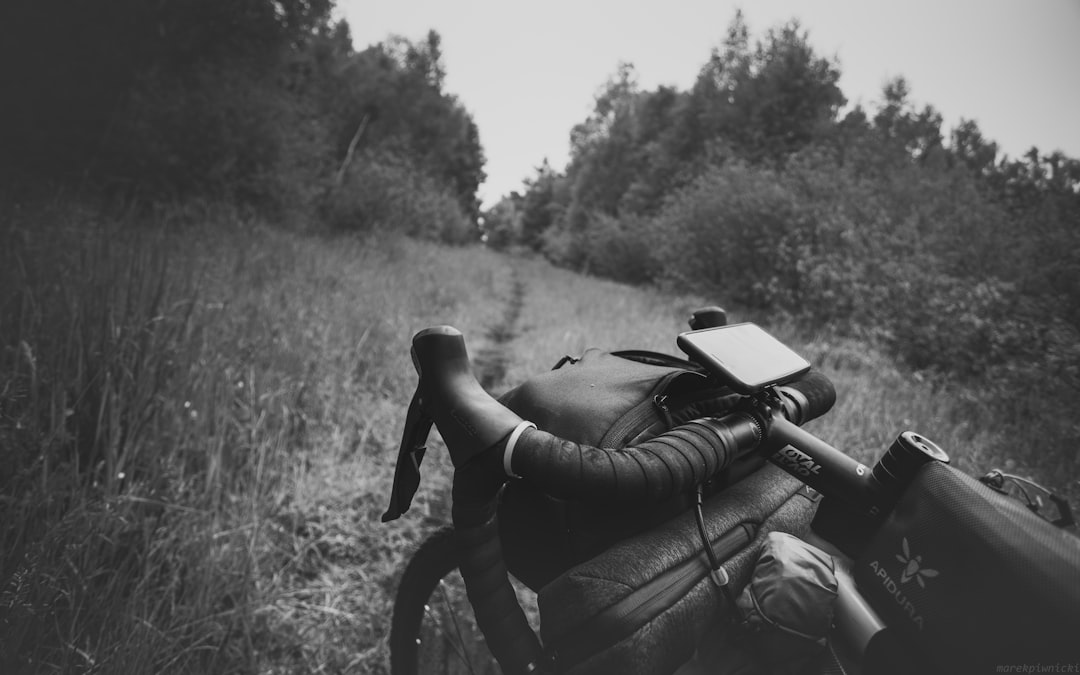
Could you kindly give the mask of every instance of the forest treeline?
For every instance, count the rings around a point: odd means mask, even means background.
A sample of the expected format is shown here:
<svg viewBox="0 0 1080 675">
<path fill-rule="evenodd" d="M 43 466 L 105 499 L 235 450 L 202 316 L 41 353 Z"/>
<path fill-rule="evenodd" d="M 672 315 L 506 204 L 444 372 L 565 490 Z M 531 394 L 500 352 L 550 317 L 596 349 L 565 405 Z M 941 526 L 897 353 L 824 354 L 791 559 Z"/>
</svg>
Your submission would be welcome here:
<svg viewBox="0 0 1080 675">
<path fill-rule="evenodd" d="M 630 282 L 670 284 L 755 310 L 787 312 L 882 342 L 917 369 L 985 379 L 1011 400 L 1022 399 L 1019 382 L 1035 388 L 1053 380 L 1054 397 L 1071 405 L 1080 393 L 1080 160 L 1034 150 L 1016 159 L 1007 156 L 969 120 L 946 132 L 933 106 L 916 106 L 902 77 L 889 82 L 873 110 L 857 105 L 847 111 L 837 63 L 816 53 L 795 21 L 753 40 L 741 13 L 736 15 L 721 46 L 714 50 L 690 90 L 639 88 L 632 65 L 623 64 L 597 95 L 594 112 L 572 130 L 570 162 L 563 172 L 541 164 L 523 192 L 506 196 L 485 215 L 486 236 L 494 247 L 526 246 L 563 265 Z"/>
<path fill-rule="evenodd" d="M 1080 395 L 1080 160 L 1032 149 L 1022 157 L 1008 157 L 970 120 L 947 131 L 932 105 L 916 106 L 902 77 L 885 85 L 880 104 L 847 108 L 838 63 L 816 53 L 796 21 L 754 37 L 739 12 L 689 88 L 641 89 L 632 66 L 624 63 L 596 96 L 595 110 L 570 133 L 571 161 L 560 171 L 543 164 L 524 185 L 483 214 L 482 233 L 489 246 L 533 250 L 564 266 L 624 281 L 675 286 L 756 310 L 785 312 L 884 344 L 916 369 L 982 379 L 1012 398 L 1020 383 L 1054 382 L 1055 399 L 1070 403 Z M 10 94 L 0 108 L 0 177 L 10 193 L 22 186 L 75 187 L 127 203 L 205 198 L 251 207 L 275 217 L 357 231 L 391 230 L 457 244 L 480 237 L 478 188 L 486 176 L 478 128 L 464 106 L 444 88 L 445 68 L 436 31 L 417 41 L 396 37 L 357 51 L 345 22 L 333 19 L 331 0 L 187 0 L 180 3 L 115 0 L 100 6 L 75 0 L 12 0 L 0 6 L 0 86 Z"/>
<path fill-rule="evenodd" d="M 331 17 L 332 0 L 186 0 L 180 3 L 115 0 L 108 2 L 9 0 L 0 5 L 0 85 L 5 93 L 0 112 L 0 174 L 8 187 L 73 187 L 127 203 L 202 198 L 238 204 L 274 215 L 311 219 L 313 213 L 339 227 L 370 228 L 377 224 L 448 241 L 475 241 L 484 158 L 475 122 L 461 104 L 444 90 L 439 34 L 414 42 L 396 36 L 358 52 L 354 48 L 347 23 Z"/>
</svg>

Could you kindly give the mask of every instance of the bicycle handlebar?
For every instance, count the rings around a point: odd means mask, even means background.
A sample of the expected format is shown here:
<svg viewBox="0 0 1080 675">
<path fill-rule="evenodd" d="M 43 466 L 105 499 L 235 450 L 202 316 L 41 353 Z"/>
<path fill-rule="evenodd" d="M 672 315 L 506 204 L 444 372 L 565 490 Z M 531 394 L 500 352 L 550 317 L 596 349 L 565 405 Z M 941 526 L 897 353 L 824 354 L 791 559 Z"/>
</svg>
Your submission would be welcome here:
<svg viewBox="0 0 1080 675">
<path fill-rule="evenodd" d="M 702 418 L 680 426 L 634 447 L 614 450 L 577 444 L 536 429 L 487 393 L 473 375 L 462 332 L 446 325 L 421 330 L 413 338 L 412 359 L 421 379 L 409 407 L 395 472 L 390 504 L 382 518 L 384 522 L 398 517 L 407 510 L 418 486 L 426 439 L 433 424 L 439 428 L 454 466 L 452 514 L 468 596 L 491 651 L 507 674 L 545 672 L 548 666 L 543 649 L 527 621 L 508 578 L 499 539 L 496 509 L 499 491 L 510 477 L 521 477 L 552 496 L 587 501 L 642 502 L 663 500 L 706 482 L 741 456 L 755 451 L 827 496 L 846 503 L 853 513 L 877 520 L 890 509 L 902 488 L 926 460 L 949 461 L 935 444 L 908 431 L 901 435 L 871 470 L 799 427 L 829 410 L 835 401 L 835 389 L 826 376 L 813 371 L 800 380 L 744 398 L 729 415 L 719 418 Z"/>
<path fill-rule="evenodd" d="M 738 456 L 756 448 L 763 438 L 762 427 L 750 414 L 739 412 L 720 418 L 708 418 L 692 421 L 636 446 L 616 451 L 575 443 L 538 430 L 528 430 L 521 437 L 514 451 L 512 462 L 515 473 L 556 498 L 596 501 L 615 503 L 660 502 L 704 483 L 728 466 Z"/>
<path fill-rule="evenodd" d="M 738 457 L 759 447 L 773 414 L 760 405 L 751 405 L 723 418 L 704 418 L 681 426 L 636 447 L 614 450 L 579 445 L 537 430 L 524 430 L 514 447 L 512 458 L 504 458 L 508 436 L 525 421 L 485 392 L 473 374 L 462 333 L 453 327 L 441 326 L 421 330 L 413 339 L 412 355 L 420 380 L 408 413 L 396 470 L 390 506 L 383 517 L 384 523 L 406 512 L 419 482 L 419 467 L 426 449 L 424 444 L 432 423 L 440 430 L 456 471 L 454 501 L 454 521 L 469 525 L 486 521 L 493 512 L 493 499 L 511 471 L 555 496 L 597 501 L 635 502 L 644 499 L 661 500 L 709 480 Z M 835 402 L 835 391 L 826 376 L 813 372 L 802 380 L 776 389 L 775 408 L 796 425 L 824 414 Z"/>
<path fill-rule="evenodd" d="M 813 373 L 777 392 L 775 412 L 758 402 L 753 402 L 721 418 L 706 417 L 689 422 L 634 447 L 612 450 L 578 444 L 535 429 L 523 432 L 506 464 L 513 472 L 552 496 L 559 498 L 618 503 L 659 502 L 703 484 L 728 467 L 734 460 L 759 448 L 770 426 L 781 419 L 788 424 L 800 425 L 827 412 L 835 401 L 835 391 L 830 381 L 821 373 Z"/>
<path fill-rule="evenodd" d="M 584 446 L 535 429 L 524 429 L 525 421 L 491 397 L 473 376 L 462 332 L 445 325 L 422 330 L 413 338 L 412 359 L 421 379 L 408 411 L 389 507 L 382 521 L 395 519 L 407 510 L 418 485 L 426 439 L 433 423 L 440 431 L 455 467 L 452 514 L 462 555 L 461 571 L 479 624 L 496 658 L 507 673 L 532 673 L 545 671 L 544 653 L 534 632 L 529 626 L 508 579 L 499 541 L 496 510 L 498 492 L 512 473 L 557 496 L 589 500 L 622 501 L 661 500 L 705 482 L 743 455 L 760 448 L 775 417 L 799 425 L 829 410 L 836 396 L 829 379 L 818 373 L 775 390 L 773 400 L 749 399 L 744 407 L 722 418 L 706 418 L 685 424 L 633 448 L 613 450 Z M 507 441 L 516 428 L 521 433 L 509 450 Z"/>
</svg>

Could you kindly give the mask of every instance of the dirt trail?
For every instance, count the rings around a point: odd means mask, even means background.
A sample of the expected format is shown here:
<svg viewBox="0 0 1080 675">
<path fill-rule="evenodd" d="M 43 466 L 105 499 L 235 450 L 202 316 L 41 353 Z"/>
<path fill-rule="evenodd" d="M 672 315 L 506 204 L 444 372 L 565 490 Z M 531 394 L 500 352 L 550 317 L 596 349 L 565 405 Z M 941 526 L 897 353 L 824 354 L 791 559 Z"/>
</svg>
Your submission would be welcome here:
<svg viewBox="0 0 1080 675">
<path fill-rule="evenodd" d="M 485 333 L 485 344 L 478 350 L 474 359 L 474 364 L 479 381 L 486 390 L 491 391 L 503 384 L 509 361 L 509 343 L 518 335 L 520 319 L 524 302 L 525 286 L 516 270 L 513 270 L 510 292 L 504 301 L 505 305 L 502 318 Z"/>
</svg>

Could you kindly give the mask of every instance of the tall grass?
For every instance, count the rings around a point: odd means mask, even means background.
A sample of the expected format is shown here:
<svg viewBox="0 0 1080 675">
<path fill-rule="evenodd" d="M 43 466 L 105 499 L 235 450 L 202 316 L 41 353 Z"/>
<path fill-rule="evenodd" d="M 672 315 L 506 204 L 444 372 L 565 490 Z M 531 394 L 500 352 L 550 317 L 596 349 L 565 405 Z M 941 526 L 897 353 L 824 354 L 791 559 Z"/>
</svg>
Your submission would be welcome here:
<svg viewBox="0 0 1080 675">
<path fill-rule="evenodd" d="M 227 636 L 250 634 L 254 619 L 253 585 L 259 560 L 252 548 L 263 518 L 262 496 L 274 490 L 270 465 L 279 461 L 297 429 L 288 409 L 297 405 L 298 389 L 275 368 L 258 368 L 258 375 L 243 381 L 244 356 L 222 347 L 241 338 L 220 320 L 221 308 L 196 296 L 191 255 L 177 233 L 149 232 L 127 220 L 101 219 L 97 213 L 65 207 L 11 215 L 3 249 L 3 306 L 0 428 L 10 471 L 3 476 L 4 518 L 2 567 L 4 639 L 0 659 L 13 670 L 142 672 L 237 669 L 251 648 Z"/>
<path fill-rule="evenodd" d="M 225 209 L 166 209 L 148 216 L 104 217 L 98 212 L 59 205 L 30 211 L 7 211 L 0 249 L 0 595 L 0 672 L 218 673 L 265 672 L 386 673 L 386 635 L 398 576 L 415 544 L 449 517 L 449 461 L 434 445 L 412 510 L 397 522 L 383 524 L 400 429 L 416 378 L 407 352 L 412 333 L 428 324 L 451 323 L 465 331 L 471 354 L 499 353 L 503 389 L 588 346 L 652 348 L 675 353 L 674 338 L 693 308 L 725 299 L 679 295 L 582 277 L 537 260 L 515 258 L 476 248 L 450 248 L 386 235 L 370 239 L 290 234 Z M 1012 459 L 992 420 L 963 396 L 918 379 L 867 346 L 734 308 L 732 320 L 758 320 L 817 363 L 838 385 L 839 403 L 814 429 L 827 440 L 867 460 L 884 450 L 897 432 L 911 428 L 934 438 L 970 471 Z"/>
<path fill-rule="evenodd" d="M 166 432 L 165 388 L 176 365 L 174 346 L 189 327 L 190 312 L 164 313 L 169 303 L 161 255 L 164 250 L 122 230 L 84 223 L 78 214 L 41 212 L 31 215 L 13 214 L 3 248 L 2 401 L 2 437 L 5 452 L 3 558 L 5 640 L 1 657 L 9 668 L 76 670 L 106 667 L 120 650 L 139 668 L 168 642 L 183 643 L 188 639 L 168 623 L 184 616 L 171 611 L 178 590 L 175 575 L 143 574 L 147 567 L 163 568 L 179 549 L 197 545 L 197 532 L 178 527 L 170 497 L 172 478 L 159 438 Z M 139 588 L 142 606 L 133 608 L 133 588 Z"/>
<path fill-rule="evenodd" d="M 97 212 L 60 206 L 9 213 L 0 260 L 3 318 L 0 324 L 0 441 L 3 447 L 0 664 L 4 672 L 244 672 L 286 662 L 302 670 L 326 657 L 308 632 L 330 616 L 348 624 L 333 638 L 342 668 L 382 637 L 390 587 L 357 583 L 346 611 L 294 584 L 318 580 L 332 560 L 355 560 L 367 579 L 387 577 L 417 532 L 358 531 L 354 519 L 377 523 L 392 467 L 391 449 L 412 382 L 407 339 L 422 322 L 439 320 L 478 328 L 491 322 L 499 308 L 477 301 L 501 282 L 501 270 L 476 249 L 451 252 L 401 239 L 370 241 L 305 238 L 261 227 L 234 213 L 158 213 L 155 228 L 136 218 L 104 218 Z"/>
</svg>

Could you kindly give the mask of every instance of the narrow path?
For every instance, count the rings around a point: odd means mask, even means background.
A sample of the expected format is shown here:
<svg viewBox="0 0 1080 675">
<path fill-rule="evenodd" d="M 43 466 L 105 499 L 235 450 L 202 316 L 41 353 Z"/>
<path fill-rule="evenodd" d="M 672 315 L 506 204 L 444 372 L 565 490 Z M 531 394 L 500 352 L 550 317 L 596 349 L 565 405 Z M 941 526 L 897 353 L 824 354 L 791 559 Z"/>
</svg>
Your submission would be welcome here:
<svg viewBox="0 0 1080 675">
<path fill-rule="evenodd" d="M 508 345 L 518 334 L 520 318 L 524 302 L 525 286 L 516 269 L 512 269 L 512 278 L 509 296 L 505 300 L 504 312 L 500 320 L 485 333 L 486 344 L 478 350 L 474 360 L 478 378 L 481 384 L 486 390 L 491 391 L 502 384 L 506 374 L 509 360 Z"/>
</svg>

